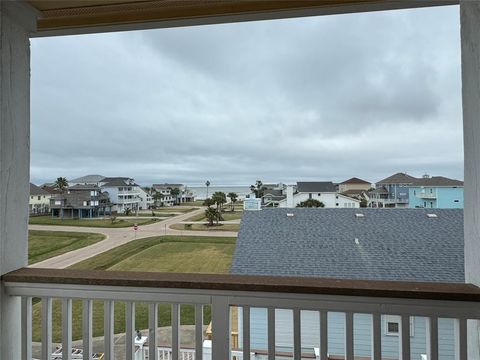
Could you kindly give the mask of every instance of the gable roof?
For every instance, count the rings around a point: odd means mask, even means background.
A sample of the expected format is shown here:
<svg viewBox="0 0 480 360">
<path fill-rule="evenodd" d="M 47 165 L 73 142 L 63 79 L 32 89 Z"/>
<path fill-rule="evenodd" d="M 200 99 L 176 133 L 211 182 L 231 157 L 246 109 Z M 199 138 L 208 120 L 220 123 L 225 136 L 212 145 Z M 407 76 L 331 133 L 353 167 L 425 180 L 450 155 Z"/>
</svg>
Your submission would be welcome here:
<svg viewBox="0 0 480 360">
<path fill-rule="evenodd" d="M 334 184 L 330 181 L 328 182 L 297 182 L 297 192 L 305 192 L 309 193 L 322 192 L 336 192 L 336 189 Z"/>
<path fill-rule="evenodd" d="M 381 180 L 376 183 L 379 184 L 409 184 L 414 183 L 412 182 L 418 179 L 405 173 L 400 172 Z"/>
<path fill-rule="evenodd" d="M 456 186 L 463 187 L 464 185 L 463 181 L 448 178 L 441 176 L 432 176 L 434 177 L 423 178 L 417 179 L 411 183 L 414 186 L 448 186 Z"/>
<path fill-rule="evenodd" d="M 371 185 L 371 183 L 364 180 L 360 179 L 356 177 L 353 177 L 339 184 L 366 184 Z"/>
<path fill-rule="evenodd" d="M 463 209 L 331 209 L 297 208 L 289 209 L 277 208 L 258 211 L 244 212 L 237 241 L 231 272 L 235 274 L 316 277 L 351 279 L 442 282 L 464 282 Z M 437 214 L 436 218 L 427 217 L 429 213 Z M 357 218 L 357 213 L 365 215 Z M 288 212 L 294 216 L 287 216 Z"/>
<path fill-rule="evenodd" d="M 51 194 L 47 191 L 31 183 L 30 184 L 30 195 L 49 195 Z"/>
<path fill-rule="evenodd" d="M 102 175 L 87 175 L 69 181 L 69 183 L 82 183 L 86 184 L 91 183 L 97 183 L 101 181 L 106 177 Z"/>
</svg>

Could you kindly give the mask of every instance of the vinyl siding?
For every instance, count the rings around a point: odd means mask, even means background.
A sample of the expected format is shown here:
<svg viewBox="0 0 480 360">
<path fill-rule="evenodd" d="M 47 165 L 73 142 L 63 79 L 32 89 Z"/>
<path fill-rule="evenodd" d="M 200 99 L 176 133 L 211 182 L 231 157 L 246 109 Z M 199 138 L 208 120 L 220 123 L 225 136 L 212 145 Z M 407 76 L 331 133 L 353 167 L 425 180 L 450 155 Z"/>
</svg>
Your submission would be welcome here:
<svg viewBox="0 0 480 360">
<path fill-rule="evenodd" d="M 354 355 L 359 356 L 370 356 L 371 352 L 372 332 L 371 314 L 354 314 Z M 345 355 L 345 349 L 344 339 L 345 333 L 345 313 L 329 312 L 328 317 L 328 329 L 329 333 L 328 346 L 328 353 L 332 355 Z M 263 308 L 251 308 L 251 349 L 267 350 L 267 310 Z M 308 348 L 319 347 L 320 331 L 319 313 L 314 311 L 301 311 L 302 348 Z M 292 310 L 276 309 L 276 347 L 293 348 L 293 315 Z M 452 319 L 439 319 L 439 360 L 454 360 L 454 323 Z M 421 354 L 426 354 L 426 319 L 422 317 L 412 317 L 413 335 L 410 339 L 411 343 L 411 360 L 421 360 Z M 399 337 L 394 335 L 386 335 L 385 330 L 386 319 L 382 317 L 382 358 L 399 359 Z M 241 320 L 241 310 L 239 314 Z"/>
</svg>

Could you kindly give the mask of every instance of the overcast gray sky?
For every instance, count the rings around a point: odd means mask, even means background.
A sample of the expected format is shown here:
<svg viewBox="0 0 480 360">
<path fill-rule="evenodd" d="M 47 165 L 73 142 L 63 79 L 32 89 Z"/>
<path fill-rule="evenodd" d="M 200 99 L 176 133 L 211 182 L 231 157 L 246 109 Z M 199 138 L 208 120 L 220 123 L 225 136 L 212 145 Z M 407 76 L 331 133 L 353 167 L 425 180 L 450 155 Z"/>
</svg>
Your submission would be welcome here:
<svg viewBox="0 0 480 360">
<path fill-rule="evenodd" d="M 38 184 L 62 176 L 69 178 L 90 174 L 133 177 L 142 184 L 169 181 L 200 185 L 208 179 L 214 184 L 251 184 L 257 179 L 268 181 L 326 180 L 341 181 L 354 176 L 373 182 L 399 171 L 418 176 L 425 173 L 463 179 L 459 19 L 458 6 L 370 13 L 118 33 L 36 39 L 32 40 L 31 180 Z"/>
</svg>

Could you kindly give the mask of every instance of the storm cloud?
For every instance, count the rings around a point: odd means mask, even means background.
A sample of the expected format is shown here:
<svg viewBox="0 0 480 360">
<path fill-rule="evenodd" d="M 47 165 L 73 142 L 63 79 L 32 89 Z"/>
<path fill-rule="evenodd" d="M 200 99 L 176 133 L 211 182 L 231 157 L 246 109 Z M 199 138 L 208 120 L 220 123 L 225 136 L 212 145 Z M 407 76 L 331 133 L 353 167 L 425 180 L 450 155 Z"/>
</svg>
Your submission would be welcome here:
<svg viewBox="0 0 480 360">
<path fill-rule="evenodd" d="M 416 176 L 426 173 L 463 179 L 459 19 L 458 6 L 330 16 L 104 34 L 49 38 L 32 40 L 32 72 L 31 179 L 38 184 L 64 175 L 68 178 L 98 173 L 110 176 L 131 176 L 141 183 L 170 181 L 199 184 L 208 179 L 216 184 L 251 184 L 258 178 L 267 181 L 328 180 L 339 181 L 355 176 L 374 182 L 397 171 L 405 171 Z"/>
</svg>

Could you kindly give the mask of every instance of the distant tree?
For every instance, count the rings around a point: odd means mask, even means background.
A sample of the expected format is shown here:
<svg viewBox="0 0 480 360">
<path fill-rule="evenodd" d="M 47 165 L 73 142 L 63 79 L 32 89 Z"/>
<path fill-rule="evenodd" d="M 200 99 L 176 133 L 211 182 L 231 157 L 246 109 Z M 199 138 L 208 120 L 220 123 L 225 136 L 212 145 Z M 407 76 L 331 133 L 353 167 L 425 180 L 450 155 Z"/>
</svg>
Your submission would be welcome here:
<svg viewBox="0 0 480 360">
<path fill-rule="evenodd" d="M 132 212 L 133 211 L 129 208 L 126 208 L 124 211 L 124 212 L 126 216 L 130 216 Z"/>
<path fill-rule="evenodd" d="M 203 205 L 204 206 L 211 207 L 209 206 L 215 205 L 215 201 L 210 198 L 208 198 L 204 200 Z"/>
<path fill-rule="evenodd" d="M 223 210 L 223 203 L 224 205 L 227 201 L 226 198 L 226 194 L 223 192 L 215 192 L 212 196 L 212 200 L 215 202 L 217 210 L 220 214 Z"/>
<path fill-rule="evenodd" d="M 110 218 L 112 225 L 116 220 L 116 216 L 115 215 L 111 215 Z"/>
<path fill-rule="evenodd" d="M 231 210 L 234 211 L 235 207 L 235 203 L 236 203 L 238 198 L 238 194 L 233 192 L 229 192 L 227 196 L 230 198 L 231 202 Z"/>
<path fill-rule="evenodd" d="M 324 203 L 318 200 L 314 199 L 308 199 L 298 204 L 297 207 L 306 207 L 310 208 L 314 207 L 316 208 L 321 207 L 321 208 L 325 207 Z"/>
<path fill-rule="evenodd" d="M 155 190 L 152 197 L 154 201 L 156 206 L 159 206 L 159 203 L 161 206 L 162 201 L 164 197 L 165 196 L 161 193 Z"/>
<path fill-rule="evenodd" d="M 175 200 L 175 204 L 178 204 L 178 199 L 181 192 L 179 188 L 177 187 L 173 188 L 169 187 L 170 192 L 173 197 L 174 195 Z"/>
<path fill-rule="evenodd" d="M 261 198 L 264 194 L 265 188 L 261 180 L 257 180 L 255 184 L 250 186 L 250 190 L 255 194 L 256 198 Z"/>
<path fill-rule="evenodd" d="M 68 180 L 64 177 L 58 177 L 55 182 L 54 185 L 56 189 L 57 189 L 63 194 L 66 188 L 67 190 L 68 186 Z"/>
<path fill-rule="evenodd" d="M 205 211 L 205 215 L 209 223 L 209 226 L 213 226 L 213 222 L 216 220 L 218 224 L 218 217 L 219 213 L 217 209 L 216 208 L 208 207 Z"/>
</svg>

